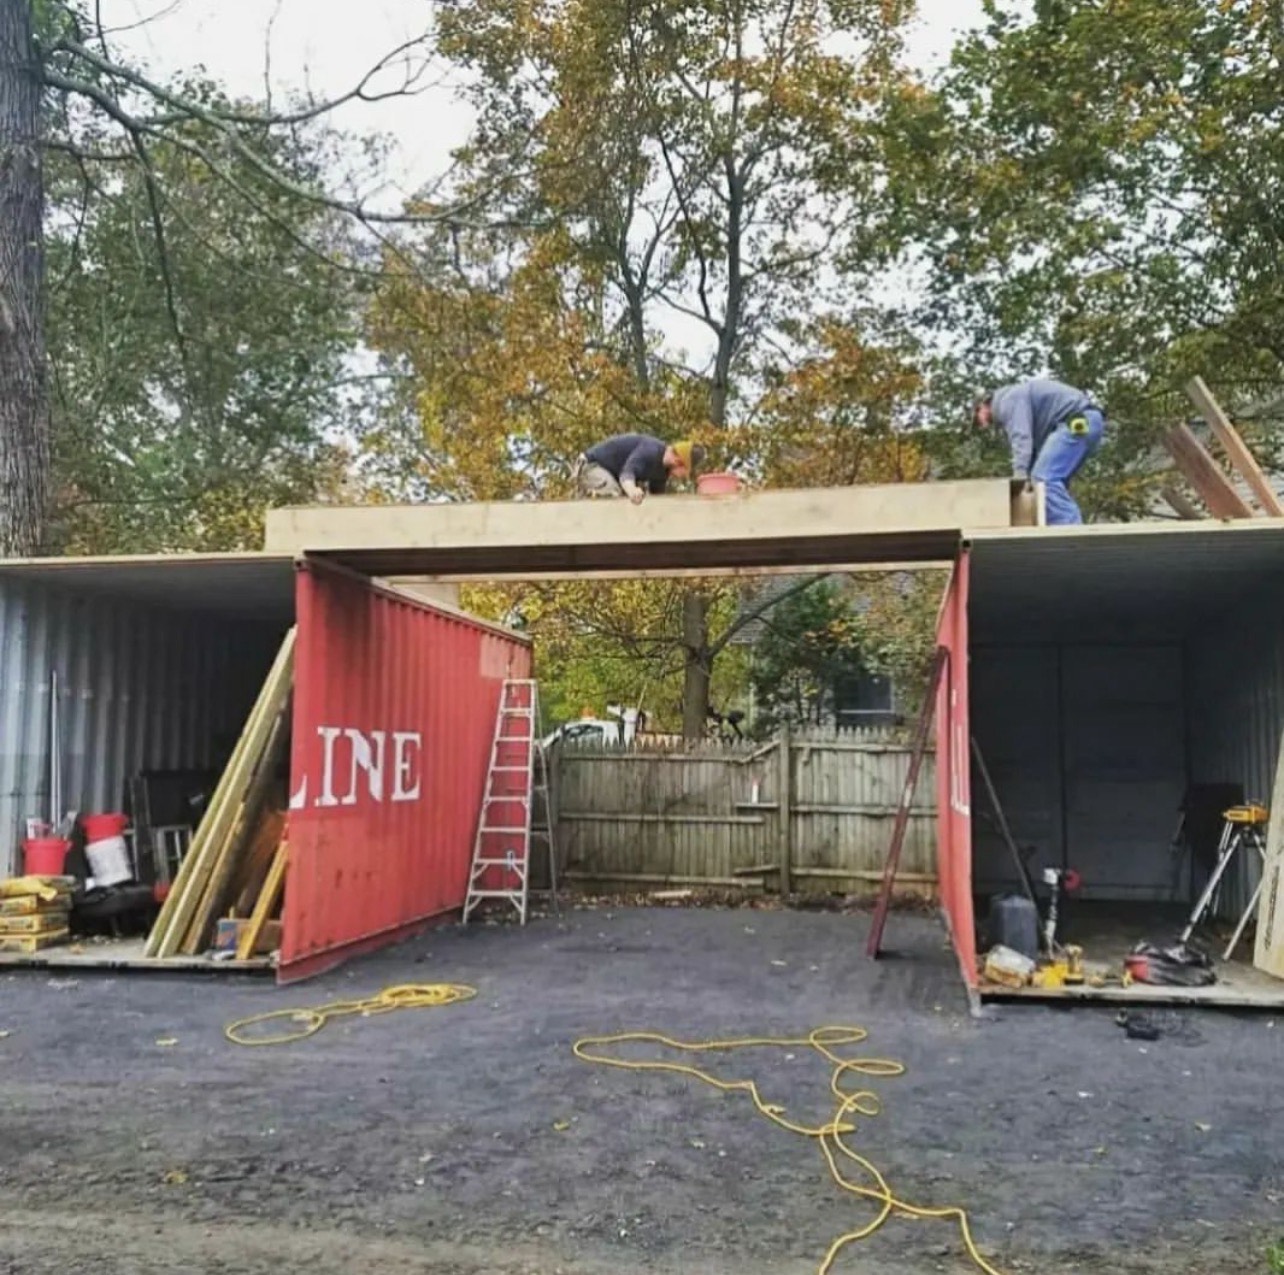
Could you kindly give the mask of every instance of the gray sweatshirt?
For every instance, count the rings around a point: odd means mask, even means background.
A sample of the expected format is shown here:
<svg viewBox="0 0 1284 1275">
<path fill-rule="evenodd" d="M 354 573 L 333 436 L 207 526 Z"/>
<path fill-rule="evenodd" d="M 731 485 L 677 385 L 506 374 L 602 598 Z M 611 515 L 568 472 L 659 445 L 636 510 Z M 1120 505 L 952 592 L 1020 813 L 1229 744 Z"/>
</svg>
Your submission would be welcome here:
<svg viewBox="0 0 1284 1275">
<path fill-rule="evenodd" d="M 1007 433 L 1011 449 L 1013 476 L 1026 480 L 1043 445 L 1060 423 L 1096 405 L 1090 396 L 1075 388 L 1051 379 L 1035 379 L 1018 384 L 1007 386 L 995 391 L 992 401 L 993 420 Z"/>
</svg>

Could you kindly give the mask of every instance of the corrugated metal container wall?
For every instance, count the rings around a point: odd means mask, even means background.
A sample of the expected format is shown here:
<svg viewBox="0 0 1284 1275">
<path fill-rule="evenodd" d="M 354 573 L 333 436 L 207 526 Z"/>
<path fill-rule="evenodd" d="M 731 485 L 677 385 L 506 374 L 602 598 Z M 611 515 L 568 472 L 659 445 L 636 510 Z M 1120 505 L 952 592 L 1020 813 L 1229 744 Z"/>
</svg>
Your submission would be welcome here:
<svg viewBox="0 0 1284 1275">
<path fill-rule="evenodd" d="M 462 906 L 502 680 L 530 676 L 531 648 L 517 636 L 388 592 L 347 573 L 307 564 L 300 568 L 297 593 L 298 637 L 294 709 L 289 858 L 279 974 L 283 982 L 305 977 L 358 952 L 391 941 L 427 919 Z"/>
<path fill-rule="evenodd" d="M 941 606 L 937 642 L 949 650 L 949 659 L 938 695 L 936 714 L 937 741 L 936 758 L 938 841 L 937 854 L 940 898 L 965 983 L 973 989 L 978 983 L 972 880 L 969 678 L 969 624 L 968 620 L 969 554 L 961 552 Z"/>
<path fill-rule="evenodd" d="M 1212 621 L 1190 637 L 1186 651 L 1191 781 L 1205 783 L 1225 782 L 1243 784 L 1246 797 L 1270 804 L 1281 734 L 1284 729 L 1284 604 L 1272 600 L 1231 620 L 1224 616 Z M 1229 889 L 1223 890 L 1219 910 L 1223 919 L 1239 919 L 1260 876 L 1259 863 L 1239 855 Z"/>
<path fill-rule="evenodd" d="M 88 598 L 40 584 L 0 582 L 0 867 L 15 871 L 27 817 L 48 817 L 51 673 L 57 672 L 64 806 L 85 812 L 120 810 L 126 778 L 141 769 L 200 769 L 220 763 L 240 729 L 279 635 L 184 614 Z"/>
</svg>

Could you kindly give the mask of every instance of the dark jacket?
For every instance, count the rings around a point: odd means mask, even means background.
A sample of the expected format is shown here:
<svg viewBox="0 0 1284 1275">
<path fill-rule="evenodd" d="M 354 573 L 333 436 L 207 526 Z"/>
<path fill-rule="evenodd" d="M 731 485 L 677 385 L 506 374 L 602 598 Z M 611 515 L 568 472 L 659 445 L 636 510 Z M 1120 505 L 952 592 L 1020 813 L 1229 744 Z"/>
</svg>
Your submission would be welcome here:
<svg viewBox="0 0 1284 1275">
<path fill-rule="evenodd" d="M 651 494 L 659 494 L 665 491 L 669 475 L 664 463 L 664 456 L 668 445 L 659 439 L 641 434 L 623 434 L 606 439 L 589 449 L 585 454 L 587 460 L 604 468 L 622 483 L 629 480 Z"/>
</svg>

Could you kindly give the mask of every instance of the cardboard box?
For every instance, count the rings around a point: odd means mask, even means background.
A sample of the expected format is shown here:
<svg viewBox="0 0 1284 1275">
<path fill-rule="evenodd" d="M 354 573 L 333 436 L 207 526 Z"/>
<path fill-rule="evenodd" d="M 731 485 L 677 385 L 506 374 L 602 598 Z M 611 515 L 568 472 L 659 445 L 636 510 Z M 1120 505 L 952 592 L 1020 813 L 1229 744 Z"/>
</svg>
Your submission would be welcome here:
<svg viewBox="0 0 1284 1275">
<path fill-rule="evenodd" d="M 68 938 L 70 932 L 65 928 L 44 934 L 26 935 L 0 935 L 0 952 L 31 954 L 44 948 L 65 942 Z"/>
<path fill-rule="evenodd" d="M 60 895 L 52 900 L 46 900 L 34 895 L 11 898 L 0 898 L 0 918 L 38 914 L 60 913 L 65 915 L 70 906 L 70 893 Z"/>
<path fill-rule="evenodd" d="M 60 877 L 24 876 L 0 880 L 0 898 L 27 897 L 38 897 L 51 902 L 60 895 L 69 895 L 75 883 L 75 877 Z"/>
<path fill-rule="evenodd" d="M 222 918 L 217 923 L 214 944 L 215 952 L 235 952 L 241 936 L 250 921 L 242 918 Z M 271 920 L 264 923 L 252 956 L 266 955 L 279 948 L 281 936 L 281 921 Z"/>
<path fill-rule="evenodd" d="M 68 912 L 63 910 L 19 915 L 0 915 L 0 936 L 7 936 L 25 934 L 43 934 L 60 931 L 65 931 L 68 927 Z"/>
</svg>

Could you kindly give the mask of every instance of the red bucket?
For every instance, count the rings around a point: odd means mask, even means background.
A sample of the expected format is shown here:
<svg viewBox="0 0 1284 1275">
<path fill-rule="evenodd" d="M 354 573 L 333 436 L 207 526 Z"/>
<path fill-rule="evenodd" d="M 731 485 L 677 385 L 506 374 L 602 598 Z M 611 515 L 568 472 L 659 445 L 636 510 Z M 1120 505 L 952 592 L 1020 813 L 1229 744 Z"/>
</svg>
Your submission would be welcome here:
<svg viewBox="0 0 1284 1275">
<path fill-rule="evenodd" d="M 108 840 L 122 835 L 129 823 L 128 816 L 118 813 L 83 815 L 81 821 L 84 829 L 86 842 L 91 843 Z"/>
<path fill-rule="evenodd" d="M 735 473 L 727 472 L 714 472 L 700 475 L 697 479 L 697 492 L 701 495 L 733 495 L 739 493 L 741 485 L 739 477 Z"/>
<path fill-rule="evenodd" d="M 70 842 L 60 838 L 34 838 L 23 841 L 24 861 L 24 871 L 27 875 L 46 876 L 63 876 L 66 856 L 70 847 Z"/>
</svg>

